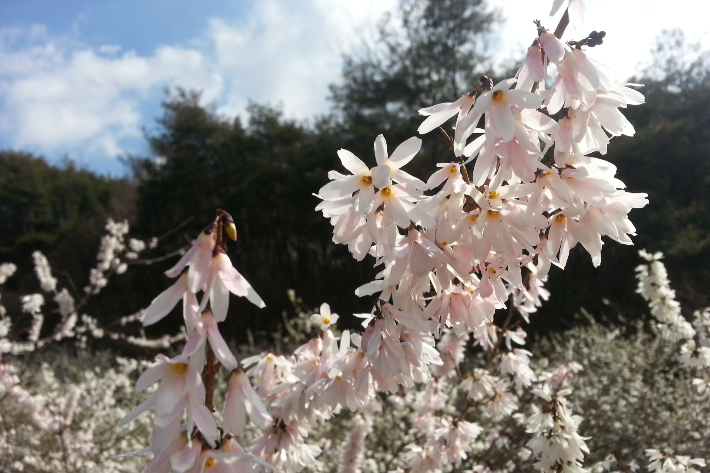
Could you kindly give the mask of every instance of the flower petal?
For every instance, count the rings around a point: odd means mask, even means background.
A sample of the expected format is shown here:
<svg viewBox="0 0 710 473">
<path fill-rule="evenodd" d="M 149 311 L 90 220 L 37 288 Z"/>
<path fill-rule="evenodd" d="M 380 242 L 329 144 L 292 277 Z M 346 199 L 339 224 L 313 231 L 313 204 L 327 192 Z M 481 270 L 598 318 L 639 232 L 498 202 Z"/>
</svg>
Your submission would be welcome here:
<svg viewBox="0 0 710 473">
<path fill-rule="evenodd" d="M 374 144 L 374 149 L 376 161 L 379 166 L 386 162 L 388 157 L 387 152 L 387 145 L 384 136 L 381 134 L 376 137 Z"/>
<path fill-rule="evenodd" d="M 514 137 L 515 129 L 512 113 L 510 107 L 504 103 L 493 105 L 489 113 L 490 115 L 490 121 L 493 129 L 504 142 L 509 142 Z"/>
<path fill-rule="evenodd" d="M 353 174 L 357 174 L 367 170 L 367 167 L 362 160 L 361 160 L 351 152 L 344 149 L 340 149 L 337 153 L 344 167 Z"/>
<path fill-rule="evenodd" d="M 187 274 L 183 274 L 176 283 L 156 297 L 151 304 L 142 315 L 141 320 L 144 326 L 150 325 L 160 320 L 168 314 L 183 297 L 187 290 Z"/>
<path fill-rule="evenodd" d="M 392 154 L 389 159 L 392 167 L 400 168 L 410 162 L 413 158 L 420 150 L 422 146 L 422 140 L 417 137 L 411 137 L 399 145 Z"/>
</svg>

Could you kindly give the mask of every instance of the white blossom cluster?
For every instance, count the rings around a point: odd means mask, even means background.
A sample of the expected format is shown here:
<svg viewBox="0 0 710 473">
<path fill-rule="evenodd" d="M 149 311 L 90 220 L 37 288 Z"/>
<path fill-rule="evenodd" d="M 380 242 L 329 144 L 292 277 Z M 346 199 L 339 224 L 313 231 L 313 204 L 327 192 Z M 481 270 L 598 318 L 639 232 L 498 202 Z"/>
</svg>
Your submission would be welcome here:
<svg viewBox="0 0 710 473">
<path fill-rule="evenodd" d="M 649 449 L 645 452 L 649 458 L 648 470 L 652 473 L 700 473 L 699 467 L 705 467 L 706 463 L 704 459 L 697 458 L 691 459 L 691 456 L 674 455 L 672 451 L 666 450 Z"/>
<path fill-rule="evenodd" d="M 57 279 L 52 276 L 51 268 L 47 259 L 40 251 L 36 251 L 32 254 L 34 262 L 36 275 L 44 292 L 55 292 L 57 283 Z"/>
<path fill-rule="evenodd" d="M 585 471 L 582 467 L 585 453 L 590 453 L 583 437 L 578 434 L 579 423 L 583 420 L 578 416 L 571 415 L 567 406 L 566 396 L 570 394 L 572 390 L 566 389 L 553 390 L 547 382 L 532 392 L 547 402 L 542 408 L 537 408 L 527 420 L 527 431 L 535 436 L 526 444 L 538 460 L 536 468 L 543 471 L 559 471 L 567 473 L 574 473 Z"/>
<path fill-rule="evenodd" d="M 531 388 L 535 377 L 529 365 L 531 352 L 515 346 L 525 344 L 524 330 L 508 326 L 516 313 L 526 319 L 549 294 L 542 285 L 552 264 L 564 268 L 571 248 L 579 243 L 589 252 L 595 266 L 601 263 L 602 235 L 628 245 L 635 230 L 628 218 L 629 210 L 647 205 L 646 195 L 626 192 L 611 163 L 589 155 L 595 152 L 605 154 L 611 136 L 634 135 L 634 130 L 619 109 L 644 102 L 643 95 L 627 86 L 613 83 L 583 49 L 598 44 L 596 35 L 565 43 L 538 23 L 538 35 L 517 77 L 495 83 L 483 76 L 480 85 L 457 100 L 419 110 L 426 118 L 417 131 L 423 135 L 440 127 L 453 153 L 452 162 L 438 164 L 439 169 L 424 182 L 401 169 L 421 150 L 422 142 L 417 136 L 407 140 L 390 152 L 382 134 L 374 141 L 375 167 L 370 167 L 352 153 L 343 149 L 337 153 L 347 174 L 331 170 L 328 183 L 317 194 L 324 201 L 317 207 L 334 227 L 333 242 L 346 245 L 357 261 L 371 254 L 380 270 L 376 280 L 357 289 L 358 296 L 378 295 L 371 314 L 364 316 L 364 334 L 356 340 L 365 360 L 361 370 L 370 377 L 367 390 L 396 392 L 398 385 L 408 389 L 416 382 L 427 382 L 435 390 L 438 383 L 431 380 L 431 371 L 446 363 L 432 342 L 450 328 L 457 337 L 471 338 L 490 354 L 484 370 L 475 371 L 464 386 L 472 403 L 485 402 L 488 414 L 502 420 L 518 408 L 513 389 Z M 414 427 L 421 430 L 419 444 L 409 447 L 412 471 L 433 471 L 465 458 L 480 430 L 464 420 L 426 419 L 424 409 Z M 559 427 L 560 441 L 536 445 L 537 467 L 544 472 L 566 467 L 580 472 L 585 444 L 576 433 L 577 418 L 567 416 Z M 346 377 L 347 390 L 365 394 L 359 370 Z M 492 322 L 495 310 L 509 307 L 509 316 L 502 328 Z M 547 91 L 544 86 L 548 62 L 555 66 L 558 77 Z M 552 399 L 554 415 L 565 416 L 564 394 Z M 571 1 L 569 15 L 580 21 L 583 4 Z M 452 139 L 442 127 L 456 115 Z"/>
<path fill-rule="evenodd" d="M 126 271 L 128 266 L 127 261 L 136 260 L 145 248 L 153 248 L 157 241 L 152 240 L 149 246 L 141 240 L 131 238 L 127 243 L 125 237 L 129 231 L 128 221 L 117 222 L 109 218 L 105 228 L 108 233 L 102 238 L 97 257 L 97 266 L 90 271 L 89 284 L 83 290 L 88 294 L 97 294 L 107 285 L 109 272 L 121 275 Z"/>
<path fill-rule="evenodd" d="M 0 412 L 0 471 L 55 472 L 131 472 L 141 468 L 144 463 L 142 459 L 118 460 L 116 456 L 149 440 L 148 421 L 139 422 L 125 438 L 118 437 L 114 425 L 128 413 L 134 397 L 132 387 L 137 369 L 144 365 L 136 360 L 120 358 L 113 360 L 108 354 L 92 353 L 84 348 L 89 340 L 102 338 L 124 341 L 134 346 L 148 348 L 169 348 L 175 341 L 184 340 L 184 335 L 166 336 L 153 340 L 103 329 L 92 316 L 76 313 L 95 292 L 88 293 L 77 303 L 67 288 L 59 289 L 47 259 L 41 252 L 34 252 L 35 273 L 42 291 L 51 294 L 62 318 L 49 335 L 42 336 L 45 326 L 45 295 L 38 293 L 21 296 L 22 312 L 32 316 L 32 323 L 25 338 L 22 332 L 13 333 L 13 324 L 23 316 L 8 313 L 2 305 L 0 312 L 0 397 L 3 407 Z M 122 238 L 128 228 L 126 224 L 116 225 L 108 221 L 109 237 Z M 16 272 L 16 265 L 5 263 L 0 265 L 0 285 Z M 143 311 L 117 320 L 119 326 L 140 318 Z M 60 346 L 70 347 L 71 355 Z M 70 345 L 59 345 L 60 340 Z"/>
<path fill-rule="evenodd" d="M 118 436 L 115 430 L 115 423 L 130 410 L 130 402 L 134 396 L 131 389 L 135 374 L 141 364 L 134 360 L 119 358 L 113 361 L 114 357 L 106 353 L 90 353 L 82 351 L 74 355 L 62 350 L 52 350 L 51 356 L 42 357 L 48 361 L 23 371 L 22 381 L 12 364 L 0 364 L 0 396 L 3 400 L 0 412 L 0 471 L 9 472 L 55 473 L 86 472 L 127 473 L 137 471 L 145 465 L 140 459 L 128 460 L 114 458 L 119 454 L 137 447 L 150 437 L 146 422 L 136 425 L 130 435 Z M 16 363 L 23 363 L 18 359 L 10 359 Z"/>
<path fill-rule="evenodd" d="M 357 289 L 358 296 L 378 295 L 370 314 L 361 314 L 363 333 L 344 332 L 338 337 L 330 328 L 339 319 L 325 303 L 310 319 L 322 332 L 288 354 L 267 351 L 238 362 L 219 333 L 218 323 L 226 320 L 230 292 L 263 308 L 263 301 L 227 258 L 224 233 L 236 240 L 236 229 L 230 215 L 219 209 L 216 220 L 202 232 L 191 249 L 166 274 L 177 282 L 155 299 L 142 318 L 145 325 L 159 321 L 181 301 L 188 340 L 179 356 L 162 356 L 136 383 L 138 392 L 160 381 L 159 389 L 122 421 L 126 423 L 152 407 L 156 432 L 147 451 L 153 453 L 150 472 L 220 471 L 229 472 L 278 467 L 289 473 L 317 465 L 321 447 L 307 441 L 309 432 L 342 410 L 360 411 L 376 404 L 377 392 L 395 394 L 426 382 L 423 392 L 403 397 L 416 405 L 404 458 L 408 471 L 437 471 L 466 461 L 480 435 L 498 439 L 502 436 L 466 419 L 472 409 L 503 423 L 519 408 L 519 393 L 533 392 L 548 403 L 524 421 L 533 437 L 529 451 L 541 471 L 585 471 L 582 466 L 586 445 L 577 430 L 581 418 L 569 414 L 562 386 L 573 367 L 540 380 L 532 370 L 521 323 L 550 295 L 542 285 L 552 264 L 564 268 L 571 248 L 580 243 L 589 253 L 595 266 L 600 264 L 603 235 L 626 245 L 636 230 L 627 217 L 631 209 L 646 206 L 646 194 L 626 193 L 613 165 L 590 154 L 606 152 L 610 137 L 635 133 L 619 109 L 643 103 L 643 95 L 625 85 L 613 83 L 584 51 L 601 43 L 598 32 L 577 41 L 561 42 L 564 24 L 553 34 L 537 22 L 537 37 L 517 77 L 498 82 L 482 76 L 480 85 L 457 100 L 419 110 L 426 118 L 417 131 L 427 134 L 457 116 L 452 138 L 441 128 L 453 153 L 452 162 L 441 163 L 425 183 L 401 169 L 421 150 L 422 140 L 413 136 L 390 152 L 382 134 L 374 140 L 375 166 L 371 168 L 347 149 L 337 153 L 348 174 L 330 171 L 331 182 L 320 188 L 318 209 L 334 224 L 334 243 L 345 244 L 358 261 L 370 254 L 381 269 L 375 280 Z M 231 372 L 220 428 L 214 415 L 213 382 L 220 365 Z M 469 339 L 486 353 L 484 364 L 464 376 L 459 367 Z M 235 438 L 244 433 L 247 415 L 261 431 L 247 454 Z M 448 412 L 450 385 L 457 385 L 467 398 L 460 412 Z M 584 2 L 572 0 L 564 17 L 580 26 L 584 16 Z M 346 451 L 356 460 L 364 428 L 360 426 Z M 124 244 L 121 235 L 106 243 L 104 261 L 113 261 L 113 248 Z M 558 75 L 548 90 L 544 82 L 550 62 Z M 493 322 L 496 309 L 507 309 L 507 317 L 501 326 Z"/>
<path fill-rule="evenodd" d="M 89 284 L 85 289 L 86 295 L 73 295 L 67 287 L 58 289 L 58 281 L 52 274 L 52 270 L 48 260 L 44 254 L 38 251 L 33 252 L 34 270 L 42 291 L 53 295 L 52 299 L 56 304 L 56 311 L 61 315 L 61 320 L 53 329 L 51 334 L 43 333 L 45 326 L 45 315 L 42 310 L 47 300 L 43 294 L 38 293 L 21 296 L 22 311 L 32 316 L 32 321 L 26 341 L 15 339 L 11 341 L 6 335 L 0 335 L 0 356 L 4 353 L 20 354 L 29 353 L 64 339 L 76 339 L 82 344 L 86 344 L 89 338 L 107 338 L 124 341 L 141 347 L 166 348 L 176 341 L 183 339 L 183 335 L 165 336 L 155 340 L 148 340 L 142 337 L 134 337 L 100 328 L 96 319 L 86 314 L 78 315 L 77 310 L 84 306 L 90 297 L 97 294 L 108 282 L 109 270 L 113 270 L 117 275 L 123 273 L 127 266 L 122 257 L 127 260 L 136 259 L 140 252 L 146 249 L 146 244 L 140 240 L 130 239 L 128 245 L 132 251 L 126 252 L 125 237 L 129 230 L 128 222 L 117 223 L 109 218 L 106 225 L 107 234 L 102 238 L 97 259 L 97 267 L 91 270 Z M 0 267 L 0 285 L 16 272 L 16 265 L 4 262 Z M 6 309 L 0 303 L 0 317 L 4 317 L 3 324 L 9 330 L 13 322 L 6 315 Z M 127 316 L 117 322 L 122 325 L 128 322 L 137 320 L 141 314 Z M 152 239 L 151 245 L 157 244 L 157 239 Z"/>
<path fill-rule="evenodd" d="M 539 357 L 553 366 L 572 358 L 584 366 L 584 371 L 574 377 L 570 384 L 574 389 L 574 396 L 568 399 L 574 410 L 584 416 L 583 434 L 591 438 L 586 441 L 591 451 L 589 459 L 593 473 L 605 471 L 628 473 L 630 466 L 637 467 L 645 462 L 644 451 L 652 446 L 673 447 L 676 451 L 708 458 L 710 451 L 707 441 L 710 436 L 710 420 L 706 414 L 705 402 L 692 384 L 692 373 L 678 368 L 677 346 L 669 344 L 656 330 L 648 330 L 647 321 L 639 320 L 632 322 L 620 316 L 613 324 L 609 321 L 599 322 L 583 311 L 584 319 L 575 320 L 575 327 L 536 343 L 532 350 Z"/>
<path fill-rule="evenodd" d="M 682 316 L 680 304 L 675 299 L 675 291 L 670 288 L 670 283 L 665 266 L 661 261 L 663 257 L 662 253 L 651 254 L 642 249 L 639 254 L 647 262 L 636 268 L 638 283 L 637 291 L 647 300 L 652 314 L 656 319 L 658 328 L 663 338 L 671 342 L 680 342 L 680 360 L 685 366 L 696 369 L 702 374 L 702 378 L 696 378 L 693 382 L 701 393 L 709 393 L 710 379 L 710 308 L 700 311 L 695 311 L 692 324 Z"/>
</svg>

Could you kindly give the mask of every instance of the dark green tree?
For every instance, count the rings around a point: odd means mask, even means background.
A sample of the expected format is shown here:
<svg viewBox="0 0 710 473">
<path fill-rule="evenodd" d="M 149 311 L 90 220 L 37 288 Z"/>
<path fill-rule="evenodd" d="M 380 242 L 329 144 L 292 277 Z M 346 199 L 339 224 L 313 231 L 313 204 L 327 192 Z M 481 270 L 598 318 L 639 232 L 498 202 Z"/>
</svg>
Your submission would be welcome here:
<svg viewBox="0 0 710 473">
<path fill-rule="evenodd" d="M 382 132 L 392 148 L 415 134 L 421 119 L 416 111 L 437 103 L 453 101 L 477 86 L 481 75 L 491 70 L 491 63 L 488 53 L 488 43 L 498 16 L 484 0 L 401 0 L 399 11 L 386 17 L 379 25 L 375 39 L 371 44 L 363 43 L 355 52 L 344 56 L 343 83 L 331 86 L 331 99 L 343 122 L 346 141 L 342 146 L 365 158 L 371 158 L 374 138 Z M 425 148 L 423 154 L 410 164 L 409 170 L 420 177 L 438 161 L 451 159 L 447 150 L 437 142 L 439 134 L 430 134 L 425 137 Z"/>
<path fill-rule="evenodd" d="M 288 289 L 295 289 L 311 306 L 329 300 L 337 310 L 363 303 L 353 295 L 353 290 L 367 279 L 368 269 L 353 262 L 346 249 L 331 244 L 331 226 L 314 209 L 319 200 L 312 196 L 327 180 L 327 171 L 334 168 L 337 158 L 338 140 L 327 120 L 320 121 L 313 130 L 294 121 L 284 119 L 279 111 L 270 107 L 254 105 L 249 107 L 246 125 L 239 119 L 228 119 L 199 103 L 199 93 L 179 91 L 167 98 L 157 131 L 148 137 L 154 157 L 128 159 L 138 186 L 140 230 L 146 234 L 159 235 L 190 219 L 175 245 L 194 237 L 213 217 L 217 207 L 233 214 L 238 231 L 238 242 L 230 247 L 230 255 L 236 266 L 264 298 L 268 308 L 260 310 L 235 298 L 235 307 L 246 315 L 234 329 L 242 335 L 245 327 L 258 330 L 273 329 L 281 317 L 281 312 L 291 307 L 286 295 Z"/>
</svg>

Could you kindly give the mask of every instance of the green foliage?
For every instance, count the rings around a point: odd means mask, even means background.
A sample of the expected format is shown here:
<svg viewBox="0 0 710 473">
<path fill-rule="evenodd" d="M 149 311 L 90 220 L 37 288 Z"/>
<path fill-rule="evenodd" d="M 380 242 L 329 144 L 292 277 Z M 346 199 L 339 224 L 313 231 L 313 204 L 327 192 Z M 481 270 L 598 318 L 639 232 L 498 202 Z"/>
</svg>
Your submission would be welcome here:
<svg viewBox="0 0 710 473">
<path fill-rule="evenodd" d="M 393 16 L 388 16 L 380 24 L 373 44 L 362 44 L 359 50 L 344 57 L 342 84 L 331 86 L 331 99 L 343 122 L 343 147 L 362 157 L 371 158 L 372 144 L 378 134 L 383 133 L 390 146 L 395 146 L 415 134 L 421 121 L 417 110 L 437 103 L 453 101 L 478 86 L 480 76 L 490 70 L 487 44 L 498 17 L 483 0 L 401 0 L 399 11 Z M 408 166 L 408 172 L 426 179 L 436 161 L 449 160 L 449 151 L 438 142 L 439 134 L 431 134 L 424 137 L 424 149 L 421 155 Z"/>
<path fill-rule="evenodd" d="M 131 212 L 130 186 L 127 181 L 98 176 L 88 171 L 79 169 L 68 159 L 62 167 L 49 166 L 43 159 L 27 153 L 11 151 L 0 151 L 0 217 L 3 227 L 0 237 L 0 252 L 8 253 L 27 247 L 42 247 L 56 243 L 69 233 L 83 226 L 95 224 L 102 228 L 108 214 L 127 214 Z"/>
</svg>

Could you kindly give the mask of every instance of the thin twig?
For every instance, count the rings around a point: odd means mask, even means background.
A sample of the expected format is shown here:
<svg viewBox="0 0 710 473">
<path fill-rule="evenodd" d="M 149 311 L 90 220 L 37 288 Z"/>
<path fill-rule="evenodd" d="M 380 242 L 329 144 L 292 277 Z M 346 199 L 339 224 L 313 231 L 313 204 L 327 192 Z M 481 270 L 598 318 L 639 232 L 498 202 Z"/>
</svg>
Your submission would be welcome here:
<svg viewBox="0 0 710 473">
<path fill-rule="evenodd" d="M 569 16 L 568 9 L 566 9 L 557 26 L 553 34 L 559 39 L 561 39 L 566 29 L 569 24 Z"/>
<path fill-rule="evenodd" d="M 187 245 L 177 249 L 173 251 L 158 257 L 152 258 L 146 258 L 137 260 L 127 261 L 127 265 L 138 265 L 140 264 L 145 265 L 149 265 L 166 260 L 180 254 L 184 254 L 184 253 L 191 245 Z"/>
<path fill-rule="evenodd" d="M 206 341 L 207 355 L 205 366 L 202 373 L 203 382 L 206 390 L 205 399 L 205 405 L 212 413 L 214 410 L 213 398 L 214 396 L 214 382 L 216 374 L 220 368 L 220 364 L 216 362 L 216 357 L 208 341 Z"/>
</svg>

